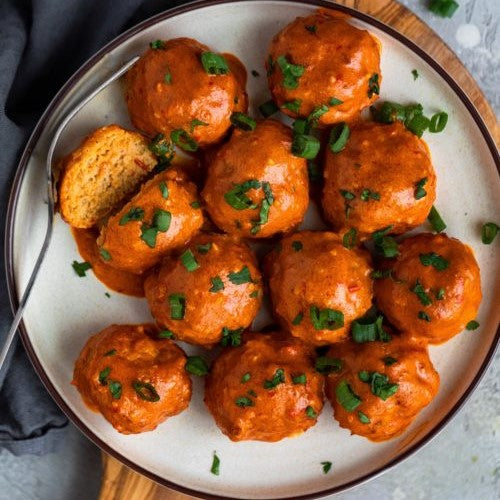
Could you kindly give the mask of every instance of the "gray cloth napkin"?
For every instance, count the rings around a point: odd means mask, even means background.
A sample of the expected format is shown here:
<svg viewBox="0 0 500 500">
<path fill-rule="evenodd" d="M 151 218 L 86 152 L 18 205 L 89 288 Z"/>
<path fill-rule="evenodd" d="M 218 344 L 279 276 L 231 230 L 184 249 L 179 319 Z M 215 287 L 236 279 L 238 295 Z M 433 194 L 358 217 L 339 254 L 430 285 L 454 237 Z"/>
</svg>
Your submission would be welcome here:
<svg viewBox="0 0 500 500">
<path fill-rule="evenodd" d="M 186 2 L 180 0 L 0 0 L 0 207 L 2 218 L 0 225 L 1 236 L 4 241 L 5 217 L 9 193 L 19 158 L 31 132 L 48 103 L 63 84 L 84 62 L 106 43 L 128 28 L 152 15 Z M 33 454 L 40 455 L 54 451 L 67 426 L 67 420 L 47 393 L 30 365 L 20 341 L 16 342 L 8 361 L 8 368 L 0 381 L 0 446 L 16 454 Z M 12 317 L 8 301 L 4 264 L 0 268 L 0 345 L 6 336 Z"/>
</svg>

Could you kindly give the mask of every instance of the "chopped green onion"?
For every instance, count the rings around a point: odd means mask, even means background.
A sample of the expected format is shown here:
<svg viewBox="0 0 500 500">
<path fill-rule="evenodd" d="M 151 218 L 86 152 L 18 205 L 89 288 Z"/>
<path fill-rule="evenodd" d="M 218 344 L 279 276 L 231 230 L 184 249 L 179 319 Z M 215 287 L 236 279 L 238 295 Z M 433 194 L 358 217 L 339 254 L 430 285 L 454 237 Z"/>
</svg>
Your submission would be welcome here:
<svg viewBox="0 0 500 500">
<path fill-rule="evenodd" d="M 185 370 L 190 373 L 197 376 L 204 376 L 208 374 L 209 370 L 208 364 L 204 358 L 200 356 L 188 356 L 185 366 Z"/>
<path fill-rule="evenodd" d="M 371 98 L 374 94 L 379 95 L 380 91 L 379 80 L 379 75 L 380 74 L 376 73 L 371 76 L 371 77 L 368 82 L 368 97 Z"/>
<path fill-rule="evenodd" d="M 492 243 L 496 236 L 500 228 L 497 224 L 492 222 L 487 222 L 489 223 L 485 223 L 482 227 L 481 234 L 481 239 L 483 244 L 487 244 L 488 245 Z"/>
<path fill-rule="evenodd" d="M 108 388 L 110 392 L 113 399 L 118 400 L 121 398 L 122 390 L 122 386 L 120 382 L 112 380 L 111 379 L 108 383 Z"/>
<path fill-rule="evenodd" d="M 214 293 L 224 290 L 224 285 L 222 279 L 218 276 L 214 276 L 216 277 L 211 277 L 210 280 L 212 285 L 210 289 L 209 288 L 209 292 Z"/>
<path fill-rule="evenodd" d="M 141 229 L 141 240 L 142 240 L 151 248 L 155 248 L 156 243 L 156 239 L 158 231 L 158 228 L 154 226 L 150 226 L 147 224 L 142 224 Z"/>
<path fill-rule="evenodd" d="M 367 188 L 364 188 L 361 193 L 360 195 L 360 199 L 365 202 L 367 202 L 371 199 L 372 200 L 380 201 L 380 194 L 371 190 Z"/>
<path fill-rule="evenodd" d="M 355 410 L 361 403 L 361 399 L 358 395 L 354 393 L 351 387 L 346 380 L 342 380 L 337 384 L 335 392 L 337 401 L 346 411 L 351 412 Z"/>
<path fill-rule="evenodd" d="M 157 337 L 160 339 L 173 339 L 175 338 L 175 334 L 172 331 L 168 330 L 164 330 L 159 332 Z"/>
<path fill-rule="evenodd" d="M 198 144 L 187 132 L 182 129 L 176 129 L 171 132 L 170 137 L 173 143 L 185 151 L 190 152 L 195 152 L 198 148 Z"/>
<path fill-rule="evenodd" d="M 427 322 L 430 322 L 431 320 L 430 316 L 424 311 L 419 311 L 417 316 L 418 318 Z"/>
<path fill-rule="evenodd" d="M 308 135 L 310 131 L 310 124 L 307 120 L 302 118 L 299 118 L 293 121 L 292 127 L 294 135 Z"/>
<path fill-rule="evenodd" d="M 136 207 L 132 207 L 127 213 L 122 216 L 119 222 L 119 225 L 122 226 L 126 224 L 131 221 L 140 221 L 143 219 L 144 215 L 144 211 L 142 208 Z"/>
<path fill-rule="evenodd" d="M 226 60 L 222 55 L 211 52 L 203 52 L 201 55 L 201 59 L 202 65 L 206 73 L 213 75 L 223 75 L 229 73 L 229 67 Z"/>
<path fill-rule="evenodd" d="M 240 271 L 228 273 L 228 278 L 233 284 L 240 285 L 246 283 L 252 282 L 252 279 L 248 267 L 245 265 Z"/>
<path fill-rule="evenodd" d="M 153 50 L 160 50 L 165 48 L 165 42 L 161 40 L 156 40 L 152 42 L 150 42 L 150 48 Z"/>
<path fill-rule="evenodd" d="M 307 380 L 306 378 L 306 374 L 304 373 L 301 374 L 296 376 L 291 377 L 293 378 L 292 379 L 293 384 L 298 385 L 305 385 Z"/>
<path fill-rule="evenodd" d="M 109 356 L 113 356 L 117 354 L 117 350 L 115 349 L 113 349 L 109 351 L 104 354 L 103 356 L 107 357 Z"/>
<path fill-rule="evenodd" d="M 259 294 L 259 291 L 257 290 L 254 291 L 249 294 L 250 299 L 251 298 L 258 298 Z"/>
<path fill-rule="evenodd" d="M 170 70 L 169 70 L 165 73 L 164 78 L 164 83 L 171 85 L 172 81 L 172 73 L 171 75 Z"/>
<path fill-rule="evenodd" d="M 342 368 L 342 361 L 339 359 L 326 356 L 319 356 L 316 360 L 315 365 L 315 369 L 318 373 L 325 374 L 329 374 L 335 372 L 340 372 Z"/>
<path fill-rule="evenodd" d="M 375 270 L 370 273 L 370 278 L 373 279 L 379 279 L 392 278 L 392 274 L 393 270 L 392 269 L 389 269 L 385 270 Z"/>
<path fill-rule="evenodd" d="M 405 122 L 405 126 L 407 129 L 418 137 L 422 137 L 424 131 L 428 128 L 430 124 L 430 120 L 422 114 L 414 114 L 411 118 L 407 118 Z"/>
<path fill-rule="evenodd" d="M 466 326 L 466 329 L 472 331 L 477 329 L 480 325 L 477 321 L 473 320 L 471 321 L 469 321 Z"/>
<path fill-rule="evenodd" d="M 318 415 L 317 413 L 312 406 L 307 406 L 306 408 L 306 412 L 305 412 L 307 417 L 312 419 L 316 419 Z"/>
<path fill-rule="evenodd" d="M 241 383 L 245 383 L 249 381 L 251 379 L 251 375 L 250 372 L 248 372 L 244 374 L 241 379 Z"/>
<path fill-rule="evenodd" d="M 341 188 L 340 193 L 345 200 L 349 200 L 350 201 L 356 198 L 355 194 L 347 190 L 342 189 Z"/>
<path fill-rule="evenodd" d="M 331 130 L 328 143 L 330 150 L 334 153 L 338 153 L 343 150 L 345 146 L 350 135 L 350 131 L 349 127 L 345 122 L 341 122 L 333 127 Z"/>
<path fill-rule="evenodd" d="M 312 112 L 309 115 L 307 119 L 310 124 L 314 127 L 316 127 L 319 120 L 321 116 L 329 111 L 329 107 L 328 106 L 323 104 L 314 108 Z"/>
<path fill-rule="evenodd" d="M 326 461 L 325 461 L 321 462 L 321 463 L 324 475 L 325 474 L 326 474 L 330 471 L 332 466 L 332 462 Z"/>
<path fill-rule="evenodd" d="M 107 385 L 108 378 L 110 374 L 111 370 L 111 369 L 109 366 L 100 371 L 98 378 L 99 383 L 102 385 Z"/>
<path fill-rule="evenodd" d="M 180 258 L 183 265 L 186 269 L 188 272 L 192 272 L 199 268 L 200 267 L 198 262 L 197 262 L 193 253 L 190 249 L 187 249 L 186 251 L 181 254 Z"/>
<path fill-rule="evenodd" d="M 269 215 L 269 211 L 271 206 L 274 202 L 274 196 L 271 189 L 269 182 L 262 181 L 262 187 L 265 196 L 261 203 L 259 214 L 259 219 L 252 221 L 252 226 L 250 231 L 253 235 L 259 232 L 263 224 L 267 223 Z"/>
<path fill-rule="evenodd" d="M 132 386 L 135 391 L 140 398 L 146 401 L 151 402 L 156 402 L 160 400 L 160 397 L 156 390 L 152 384 L 136 380 L 132 382 Z"/>
<path fill-rule="evenodd" d="M 196 200 L 192 202 L 191 201 L 190 205 L 192 208 L 199 209 L 201 206 L 200 202 Z"/>
<path fill-rule="evenodd" d="M 419 74 L 417 70 L 415 69 L 414 68 L 411 72 L 413 76 L 414 80 L 416 80 L 419 76 Z"/>
<path fill-rule="evenodd" d="M 276 371 L 271 380 L 264 380 L 263 387 L 266 389 L 273 389 L 279 385 L 283 383 L 285 383 L 285 374 L 283 369 L 279 367 Z"/>
<path fill-rule="evenodd" d="M 284 103 L 281 107 L 287 109 L 294 113 L 298 113 L 300 109 L 301 103 L 302 105 L 302 100 L 298 99 L 294 99 L 293 101 L 289 101 Z"/>
<path fill-rule="evenodd" d="M 193 133 L 195 128 L 199 126 L 209 126 L 209 124 L 208 123 L 195 118 L 190 123 L 190 132 Z"/>
<path fill-rule="evenodd" d="M 168 187 L 165 181 L 161 181 L 159 184 L 159 188 L 163 198 L 166 199 L 170 198 L 169 197 L 169 192 Z M 142 221 L 142 218 L 141 219 Z"/>
<path fill-rule="evenodd" d="M 427 194 L 426 189 L 425 191 L 424 187 L 428 180 L 427 177 L 425 177 L 418 181 L 415 185 L 414 197 L 417 201 L 418 200 L 426 196 Z"/>
<path fill-rule="evenodd" d="M 221 346 L 225 347 L 229 346 L 236 347 L 240 345 L 242 341 L 241 336 L 242 336 L 243 328 L 240 328 L 232 330 L 226 327 L 223 327 L 222 331 Z"/>
<path fill-rule="evenodd" d="M 175 293 L 169 295 L 168 299 L 170 308 L 170 318 L 174 320 L 182 320 L 185 315 L 186 302 L 186 298 L 184 294 L 180 293 Z"/>
<path fill-rule="evenodd" d="M 255 209 L 258 205 L 253 202 L 247 197 L 245 193 L 252 189 L 258 189 L 261 187 L 261 183 L 255 179 L 251 179 L 239 184 L 235 184 L 233 188 L 229 191 L 224 194 L 224 198 L 227 204 L 228 204 L 233 208 L 237 210 Z"/>
<path fill-rule="evenodd" d="M 361 423 L 366 424 L 370 423 L 371 421 L 369 417 L 364 413 L 360 411 L 358 411 L 358 417 Z"/>
<path fill-rule="evenodd" d="M 303 243 L 300 241 L 293 241 L 291 245 L 293 249 L 297 252 L 301 251 L 303 248 Z"/>
<path fill-rule="evenodd" d="M 297 88 L 299 84 L 299 79 L 303 74 L 306 69 L 302 66 L 293 64 L 286 59 L 288 58 L 284 55 L 280 55 L 276 61 L 280 68 L 283 76 L 282 86 L 287 89 L 291 90 Z"/>
<path fill-rule="evenodd" d="M 434 252 L 426 254 L 419 254 L 419 259 L 422 265 L 427 266 L 433 266 L 436 270 L 441 271 L 445 270 L 449 267 L 449 263 L 444 257 Z"/>
<path fill-rule="evenodd" d="M 253 390 L 249 390 L 248 389 L 247 394 L 253 397 L 257 397 L 257 393 Z"/>
<path fill-rule="evenodd" d="M 171 213 L 167 211 L 159 209 L 156 209 L 153 216 L 153 225 L 157 230 L 161 232 L 165 232 L 169 229 L 171 222 Z"/>
<path fill-rule="evenodd" d="M 86 275 L 86 271 L 92 268 L 91 264 L 88 262 L 82 262 L 80 263 L 76 261 L 73 261 L 72 265 L 73 269 L 75 272 L 79 277 L 85 277 Z"/>
<path fill-rule="evenodd" d="M 316 330 L 322 330 L 324 329 L 332 331 L 344 327 L 344 315 L 341 311 L 333 310 L 329 308 L 321 309 L 314 305 L 311 305 L 309 310 L 310 314 L 310 318 L 312 322 L 313 326 Z"/>
<path fill-rule="evenodd" d="M 424 288 L 418 279 L 417 279 L 414 287 L 411 291 L 416 294 L 418 298 L 422 305 L 427 306 L 432 304 L 432 301 L 430 297 L 426 292 Z"/>
<path fill-rule="evenodd" d="M 439 300 L 443 300 L 445 295 L 445 291 L 444 288 L 439 288 L 441 289 L 438 289 L 435 295 L 436 299 Z"/>
<path fill-rule="evenodd" d="M 299 157 L 307 159 L 314 159 L 318 155 L 320 148 L 320 141 L 315 137 L 310 135 L 302 134 L 295 134 L 293 138 L 291 150 L 293 155 Z"/>
<path fill-rule="evenodd" d="M 302 322 L 303 318 L 303 313 L 299 312 L 296 316 L 292 321 L 292 325 L 296 326 L 300 324 Z"/>
<path fill-rule="evenodd" d="M 205 244 L 200 244 L 196 246 L 197 251 L 201 254 L 207 254 L 210 249 L 211 249 L 212 245 L 210 242 Z"/>
<path fill-rule="evenodd" d="M 381 230 L 377 231 L 372 234 L 372 238 L 374 242 L 375 252 L 387 258 L 393 258 L 399 255 L 399 251 L 397 242 L 391 237 L 386 235 L 391 231 L 393 226 L 388 226 Z"/>
<path fill-rule="evenodd" d="M 243 113 L 239 112 L 235 112 L 231 114 L 230 120 L 233 125 L 245 131 L 253 131 L 256 127 L 256 121 L 247 115 Z"/>
<path fill-rule="evenodd" d="M 220 472 L 220 460 L 215 451 L 213 455 L 213 460 L 210 471 L 213 474 L 218 476 Z"/>
<path fill-rule="evenodd" d="M 442 111 L 433 115 L 431 118 L 429 126 L 429 131 L 432 133 L 438 133 L 443 131 L 447 123 L 448 119 L 448 115 L 447 113 Z"/>
<path fill-rule="evenodd" d="M 343 101 L 337 98 L 333 97 L 331 97 L 328 102 L 329 107 L 330 106 L 334 106 L 338 105 L 343 104 Z"/>
<path fill-rule="evenodd" d="M 432 227 L 434 231 L 439 233 L 443 231 L 447 226 L 437 210 L 433 205 L 427 218 Z"/>
<path fill-rule="evenodd" d="M 378 315 L 375 319 L 367 318 L 363 318 L 353 321 L 351 329 L 351 334 L 354 342 L 361 343 L 377 341 L 388 342 L 391 340 L 391 336 L 383 329 L 383 315 Z"/>
<path fill-rule="evenodd" d="M 245 396 L 241 397 L 239 397 L 235 399 L 235 402 L 236 406 L 241 407 L 241 408 L 255 406 L 255 405 L 254 401 L 249 398 Z"/>
<path fill-rule="evenodd" d="M 161 164 L 169 164 L 175 155 L 172 144 L 165 138 L 164 134 L 157 134 L 149 145 L 148 147 L 151 152 L 159 158 Z"/>
<path fill-rule="evenodd" d="M 459 7 L 459 5 L 456 1 L 452 0 L 430 0 L 428 9 L 441 17 L 451 18 Z"/>
<path fill-rule="evenodd" d="M 343 235 L 343 246 L 348 249 L 351 249 L 355 247 L 357 243 L 357 230 L 354 228 L 352 228 Z"/>
<path fill-rule="evenodd" d="M 100 249 L 99 247 L 99 253 L 101 257 L 104 261 L 110 261 L 111 259 L 111 255 L 109 251 L 101 247 Z"/>
<path fill-rule="evenodd" d="M 271 116 L 276 113 L 280 109 L 272 99 L 260 105 L 258 109 L 264 118 L 267 118 Z"/>
<path fill-rule="evenodd" d="M 370 372 L 368 380 L 362 380 L 365 382 L 370 383 L 372 395 L 373 394 L 384 401 L 396 393 L 399 387 L 398 384 L 390 383 L 388 378 L 386 375 L 376 372 Z"/>
</svg>

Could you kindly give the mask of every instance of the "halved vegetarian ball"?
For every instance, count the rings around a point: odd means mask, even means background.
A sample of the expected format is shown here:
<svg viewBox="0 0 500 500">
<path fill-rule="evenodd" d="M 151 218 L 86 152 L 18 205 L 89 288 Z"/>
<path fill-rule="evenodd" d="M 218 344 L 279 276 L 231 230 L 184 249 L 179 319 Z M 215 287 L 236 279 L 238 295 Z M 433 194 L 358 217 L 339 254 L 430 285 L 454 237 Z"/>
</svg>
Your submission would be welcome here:
<svg viewBox="0 0 500 500">
<path fill-rule="evenodd" d="M 214 362 L 205 384 L 205 402 L 217 425 L 232 441 L 255 440 L 274 442 L 287 437 L 297 436 L 316 424 L 316 420 L 323 407 L 323 377 L 314 370 L 314 360 L 313 351 L 298 340 L 286 339 L 277 333 L 267 335 L 259 334 L 248 334 L 243 344 L 238 347 L 227 348 Z"/>
<path fill-rule="evenodd" d="M 97 243 L 100 249 L 101 258 L 112 267 L 138 274 L 142 273 L 159 262 L 165 253 L 186 244 L 200 228 L 203 222 L 203 216 L 199 206 L 195 185 L 187 180 L 185 174 L 176 169 L 170 169 L 157 175 L 142 186 L 141 190 L 116 214 L 110 218 L 102 228 Z"/>
<path fill-rule="evenodd" d="M 353 128 L 345 148 L 340 153 L 333 153 L 329 148 L 325 157 L 323 203 L 324 214 L 336 231 L 343 233 L 351 228 L 356 229 L 361 239 L 368 237 L 374 232 L 391 226 L 391 233 L 403 233 L 424 222 L 435 200 L 436 194 L 436 177 L 431 161 L 430 153 L 426 143 L 410 132 L 399 122 L 389 125 L 368 122 L 360 124 Z"/>
<path fill-rule="evenodd" d="M 287 26 L 274 37 L 270 45 L 267 66 L 269 87 L 275 100 L 282 110 L 291 116 L 310 117 L 320 125 L 327 125 L 350 120 L 358 115 L 361 110 L 372 103 L 378 98 L 381 81 L 380 64 L 380 44 L 376 38 L 367 31 L 359 29 L 348 23 L 345 19 L 322 12 L 306 17 L 298 18 Z"/>
<path fill-rule="evenodd" d="M 346 248 L 338 235 L 328 232 L 301 231 L 283 238 L 280 245 L 266 257 L 266 273 L 269 277 L 269 286 L 274 309 L 284 328 L 294 336 L 312 344 L 321 345 L 344 341 L 347 337 L 352 321 L 361 316 L 372 306 L 372 287 L 370 258 L 367 252 L 358 248 Z"/>
<path fill-rule="evenodd" d="M 192 39 L 186 38 L 179 38 L 166 41 L 158 40 L 151 43 L 151 47 L 130 70 L 127 76 L 127 84 L 126 99 L 132 122 L 137 128 L 151 135 L 162 133 L 173 140 L 177 144 L 188 144 L 188 149 L 196 149 L 196 144 L 205 145 L 219 142 L 230 127 L 230 116 L 235 109 L 240 109 L 240 97 L 246 95 L 229 64 L 223 55 L 212 52 L 208 47 Z"/>
<path fill-rule="evenodd" d="M 399 245 L 399 255 L 394 259 L 387 259 L 382 266 L 384 278 L 375 281 L 375 295 L 378 306 L 392 324 L 402 331 L 409 332 L 416 336 L 433 344 L 442 343 L 464 330 L 467 324 L 475 319 L 482 297 L 479 267 L 470 248 L 458 240 L 442 234 L 423 233 L 406 239 Z"/>
<path fill-rule="evenodd" d="M 256 128 L 251 131 L 235 130 L 229 142 L 220 148 L 208 167 L 207 178 L 202 194 L 206 204 L 206 209 L 217 226 L 226 232 L 247 237 L 268 237 L 277 233 L 289 231 L 302 221 L 308 205 L 308 177 L 306 160 L 291 154 L 292 130 L 283 124 L 274 120 L 266 120 L 257 124 Z"/>
<path fill-rule="evenodd" d="M 87 406 L 94 411 L 99 412 L 120 432 L 125 434 L 138 433 L 153 430 L 166 419 L 183 411 L 188 407 L 191 396 L 191 380 L 184 368 L 186 361 L 186 357 L 183 351 L 169 339 L 153 340 L 158 334 L 157 328 L 152 325 L 111 325 L 88 339 L 75 364 L 73 382 Z"/>
<path fill-rule="evenodd" d="M 262 300 L 262 279 L 254 256 L 246 244 L 238 241 L 227 235 L 201 234 L 190 242 L 189 246 L 180 251 L 165 258 L 157 272 L 150 275 L 145 283 L 145 292 L 152 314 L 160 326 L 169 330 L 176 339 L 209 347 L 221 341 L 225 344 L 235 344 L 240 342 L 242 330 L 250 325 L 257 314 Z"/>
<path fill-rule="evenodd" d="M 393 336 L 391 342 L 369 342 L 362 344 L 349 342 L 332 346 L 327 356 L 337 360 L 338 370 L 331 371 L 326 380 L 326 394 L 334 409 L 334 417 L 342 427 L 350 430 L 352 434 L 361 435 L 373 441 L 383 441 L 397 436 L 403 432 L 422 409 L 429 404 L 438 392 L 439 384 L 439 376 L 429 357 L 427 348 L 407 337 Z"/>
</svg>

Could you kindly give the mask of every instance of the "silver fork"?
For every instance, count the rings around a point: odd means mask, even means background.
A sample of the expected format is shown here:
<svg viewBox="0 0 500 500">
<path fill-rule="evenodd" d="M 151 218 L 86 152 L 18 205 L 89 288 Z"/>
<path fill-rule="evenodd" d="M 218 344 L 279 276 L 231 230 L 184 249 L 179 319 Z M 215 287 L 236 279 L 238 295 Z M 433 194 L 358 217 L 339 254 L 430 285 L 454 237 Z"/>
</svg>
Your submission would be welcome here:
<svg viewBox="0 0 500 500">
<path fill-rule="evenodd" d="M 53 178 L 52 171 L 53 156 L 56 145 L 60 136 L 66 127 L 76 114 L 98 94 L 105 88 L 124 74 L 139 58 L 139 56 L 135 56 L 116 71 L 80 102 L 69 112 L 61 122 L 55 132 L 48 150 L 46 162 L 46 175 L 48 198 L 48 216 L 47 227 L 44 241 L 28 282 L 25 290 L 19 302 L 19 305 L 0 353 L 0 371 L 1 371 L 6 359 L 21 320 L 33 287 L 51 241 L 55 211 Z"/>
</svg>

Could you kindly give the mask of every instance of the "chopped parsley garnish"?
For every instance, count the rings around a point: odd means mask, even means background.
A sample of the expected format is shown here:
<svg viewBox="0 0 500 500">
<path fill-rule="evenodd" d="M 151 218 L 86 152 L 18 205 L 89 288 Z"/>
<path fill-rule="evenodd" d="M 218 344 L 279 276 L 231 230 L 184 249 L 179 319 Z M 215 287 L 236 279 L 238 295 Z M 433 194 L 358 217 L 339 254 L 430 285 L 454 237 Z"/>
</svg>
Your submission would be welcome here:
<svg viewBox="0 0 500 500">
<path fill-rule="evenodd" d="M 210 243 L 202 244 L 200 244 L 196 246 L 197 251 L 201 254 L 207 254 L 210 249 L 211 249 L 212 243 L 208 242 Z"/>
<path fill-rule="evenodd" d="M 193 253 L 190 249 L 187 249 L 186 251 L 181 254 L 180 258 L 183 265 L 188 272 L 192 272 L 199 268 L 200 266 L 195 257 Z"/>
<path fill-rule="evenodd" d="M 397 361 L 398 360 L 390 356 L 387 356 L 383 358 L 384 365 L 386 366 L 390 366 L 396 363 Z"/>
<path fill-rule="evenodd" d="M 142 399 L 146 401 L 152 402 L 156 402 L 160 400 L 160 397 L 156 390 L 152 384 L 136 380 L 132 382 L 132 386 L 138 396 Z"/>
<path fill-rule="evenodd" d="M 109 251 L 101 247 L 100 249 L 99 247 L 99 253 L 101 257 L 104 261 L 110 261 L 111 259 L 111 255 Z"/>
<path fill-rule="evenodd" d="M 107 385 L 109 374 L 110 376 L 111 368 L 109 367 L 110 366 L 106 367 L 99 373 L 98 380 L 101 385 Z"/>
<path fill-rule="evenodd" d="M 213 474 L 218 476 L 220 472 L 220 460 L 216 453 L 217 452 L 214 452 L 213 457 L 213 459 L 210 471 Z"/>
<path fill-rule="evenodd" d="M 361 191 L 360 198 L 361 200 L 367 202 L 371 200 L 374 200 L 379 201 L 380 199 L 380 194 L 371 190 L 367 188 L 365 188 Z"/>
<path fill-rule="evenodd" d="M 447 226 L 437 210 L 433 205 L 427 218 L 432 227 L 434 231 L 439 233 L 443 231 Z"/>
<path fill-rule="evenodd" d="M 314 305 L 311 305 L 309 310 L 311 322 L 316 330 L 324 330 L 324 329 L 332 331 L 340 328 L 344 326 L 344 315 L 341 311 L 333 310 L 329 308 L 321 309 Z"/>
<path fill-rule="evenodd" d="M 426 189 L 425 191 L 424 187 L 428 180 L 427 177 L 425 177 L 418 181 L 415 185 L 414 197 L 417 201 L 418 200 L 426 196 L 427 194 Z"/>
<path fill-rule="evenodd" d="M 150 48 L 153 50 L 161 50 L 165 48 L 165 42 L 161 40 L 157 40 L 150 42 Z"/>
<path fill-rule="evenodd" d="M 343 235 L 343 246 L 348 249 L 351 249 L 355 247 L 357 243 L 357 230 L 354 228 L 352 228 Z"/>
<path fill-rule="evenodd" d="M 163 198 L 166 199 L 170 198 L 169 197 L 169 192 L 168 187 L 165 181 L 161 181 L 159 184 L 159 188 Z M 141 219 L 142 221 L 142 218 Z"/>
<path fill-rule="evenodd" d="M 303 243 L 300 241 L 293 241 L 291 245 L 293 249 L 297 252 L 301 251 L 303 248 Z"/>
<path fill-rule="evenodd" d="M 370 78 L 368 82 L 368 97 L 371 98 L 374 94 L 379 95 L 380 91 L 379 80 L 379 75 L 378 73 L 374 73 Z"/>
<path fill-rule="evenodd" d="M 419 74 L 417 70 L 415 69 L 414 68 L 411 72 L 413 76 L 414 80 L 416 80 L 419 76 Z"/>
<path fill-rule="evenodd" d="M 122 216 L 119 222 L 119 225 L 123 226 L 124 225 L 131 221 L 142 221 L 144 216 L 144 211 L 142 208 L 136 207 L 132 207 L 127 213 Z"/>
<path fill-rule="evenodd" d="M 168 330 L 163 330 L 158 333 L 158 338 L 161 339 L 175 339 L 175 335 L 172 331 Z"/>
<path fill-rule="evenodd" d="M 226 60 L 222 55 L 211 52 L 203 52 L 201 55 L 201 59 L 202 65 L 206 73 L 213 75 L 223 75 L 229 73 L 229 67 Z"/>
<path fill-rule="evenodd" d="M 292 380 L 293 384 L 298 385 L 305 385 L 307 381 L 306 375 L 307 374 L 303 373 L 302 374 L 295 376 L 292 377 Z"/>
<path fill-rule="evenodd" d="M 449 263 L 444 257 L 434 252 L 426 254 L 420 254 L 419 257 L 420 262 L 425 266 L 433 266 L 436 270 L 441 271 L 445 270 L 449 267 Z"/>
<path fill-rule="evenodd" d="M 316 359 L 315 366 L 315 370 L 319 373 L 327 375 L 328 374 L 341 371 L 342 367 L 342 361 L 339 359 L 326 356 L 320 356 Z"/>
<path fill-rule="evenodd" d="M 296 316 L 292 321 L 292 325 L 296 326 L 300 324 L 302 322 L 303 318 L 303 313 L 299 312 Z"/>
<path fill-rule="evenodd" d="M 293 101 L 289 101 L 284 103 L 281 108 L 286 108 L 294 113 L 298 113 L 300 109 L 301 103 L 302 105 L 302 100 L 298 99 L 294 99 Z"/>
<path fill-rule="evenodd" d="M 236 127 L 241 129 L 245 131 L 252 131 L 255 129 L 257 124 L 256 121 L 247 115 L 241 112 L 233 112 L 230 117 L 230 122 Z"/>
<path fill-rule="evenodd" d="M 80 263 L 76 261 L 73 261 L 72 266 L 72 267 L 76 274 L 80 277 L 85 277 L 86 275 L 86 271 L 92 268 L 91 264 L 90 263 L 85 261 Z"/>
<path fill-rule="evenodd" d="M 317 413 L 312 406 L 307 406 L 305 412 L 307 417 L 312 419 L 316 419 L 318 415 Z"/>
<path fill-rule="evenodd" d="M 391 237 L 386 235 L 391 231 L 393 226 L 388 226 L 381 230 L 374 232 L 372 236 L 376 253 L 387 258 L 393 258 L 399 255 L 399 251 L 397 242 Z"/>
<path fill-rule="evenodd" d="M 106 352 L 103 356 L 107 357 L 109 356 L 113 356 L 117 354 L 117 350 L 116 349 L 112 349 L 112 350 Z"/>
<path fill-rule="evenodd" d="M 373 319 L 369 317 L 367 318 L 363 318 L 353 321 L 351 331 L 353 341 L 357 343 L 361 343 L 377 341 L 388 342 L 391 340 L 391 336 L 383 329 L 383 315 L 379 315 Z"/>
<path fill-rule="evenodd" d="M 229 191 L 224 194 L 224 198 L 227 204 L 228 204 L 233 208 L 237 210 L 255 209 L 258 205 L 248 198 L 245 193 L 246 193 L 251 189 L 258 189 L 261 187 L 261 183 L 255 179 L 251 179 L 239 184 L 235 184 L 233 188 Z"/>
<path fill-rule="evenodd" d="M 343 150 L 347 142 L 350 135 L 350 128 L 345 122 L 341 122 L 333 127 L 330 133 L 328 143 L 330 150 L 334 153 L 338 153 Z"/>
<path fill-rule="evenodd" d="M 492 222 L 488 222 L 483 225 L 481 231 L 481 237 L 482 243 L 488 245 L 492 243 L 496 236 L 500 228 L 497 224 Z"/>
<path fill-rule="evenodd" d="M 454 0 L 430 0 L 428 7 L 430 11 L 441 17 L 451 18 L 459 7 L 459 4 Z"/>
<path fill-rule="evenodd" d="M 244 396 L 243 397 L 239 397 L 235 399 L 235 405 L 241 408 L 255 406 L 255 404 L 253 400 L 248 397 Z"/>
<path fill-rule="evenodd" d="M 175 293 L 169 295 L 168 299 L 170 308 L 170 318 L 174 320 L 182 320 L 185 315 L 186 302 L 186 298 L 184 294 L 180 293 Z"/>
<path fill-rule="evenodd" d="M 361 423 L 366 424 L 370 423 L 371 421 L 368 416 L 364 413 L 360 411 L 358 411 L 358 417 Z"/>
<path fill-rule="evenodd" d="M 228 279 L 229 279 L 231 283 L 238 285 L 249 283 L 253 282 L 248 267 L 245 265 L 240 271 L 234 272 L 230 272 L 228 275 Z"/>
<path fill-rule="evenodd" d="M 241 339 L 243 328 L 240 328 L 232 330 L 226 327 L 223 327 L 222 332 L 221 345 L 224 347 L 230 346 L 235 347 L 240 345 L 242 340 Z"/>
<path fill-rule="evenodd" d="M 346 411 L 350 412 L 354 411 L 361 403 L 361 399 L 358 395 L 354 393 L 351 387 L 346 380 L 341 380 L 337 385 L 335 390 L 337 403 L 338 402 Z"/>
<path fill-rule="evenodd" d="M 420 320 L 424 320 L 425 321 L 430 322 L 431 320 L 430 316 L 425 312 L 423 311 L 419 311 L 417 316 Z"/>
<path fill-rule="evenodd" d="M 362 371 L 358 373 L 359 379 L 363 382 L 370 383 L 371 393 L 385 401 L 390 397 L 396 393 L 399 387 L 397 384 L 390 383 L 388 378 L 386 375 L 376 372 L 372 372 Z"/>
<path fill-rule="evenodd" d="M 242 377 L 241 379 L 241 383 L 245 383 L 249 381 L 251 378 L 251 374 L 250 372 L 246 372 Z"/>
<path fill-rule="evenodd" d="M 419 279 L 417 279 L 414 287 L 411 291 L 416 294 L 418 298 L 422 305 L 427 306 L 432 304 L 432 300 L 428 294 L 426 292 L 423 286 L 420 282 Z"/>
<path fill-rule="evenodd" d="M 273 389 L 279 385 L 283 383 L 285 383 L 285 374 L 283 369 L 280 368 L 276 370 L 276 371 L 271 380 L 264 380 L 263 387 L 266 389 Z"/>
<path fill-rule="evenodd" d="M 190 152 L 195 152 L 198 148 L 198 144 L 195 139 L 190 136 L 185 130 L 181 129 L 176 129 L 171 132 L 170 137 L 173 143 L 185 151 Z"/>
<path fill-rule="evenodd" d="M 326 474 L 330 471 L 332 466 L 332 462 L 328 461 L 325 461 L 321 462 L 321 463 L 324 475 L 325 474 Z"/>
<path fill-rule="evenodd" d="M 209 370 L 208 364 L 204 358 L 200 356 L 188 356 L 185 366 L 185 370 L 190 373 L 197 376 L 204 376 L 208 374 Z"/>
<path fill-rule="evenodd" d="M 110 380 L 108 383 L 108 388 L 110 392 L 113 399 L 117 400 L 121 398 L 122 390 L 122 386 L 120 382 L 118 381 Z"/>
<path fill-rule="evenodd" d="M 216 277 L 211 277 L 210 280 L 212 285 L 210 289 L 209 288 L 209 292 L 214 293 L 224 290 L 224 285 L 222 279 L 218 276 L 214 276 Z"/>
<path fill-rule="evenodd" d="M 466 329 L 472 331 L 477 329 L 480 325 L 477 321 L 473 320 L 471 321 L 469 321 L 466 326 Z"/>
<path fill-rule="evenodd" d="M 306 69 L 302 66 L 293 64 L 286 59 L 288 58 L 284 55 L 280 55 L 276 61 L 281 70 L 283 77 L 282 86 L 287 89 L 291 90 L 297 88 L 299 84 L 299 79 L 303 74 Z"/>
</svg>

